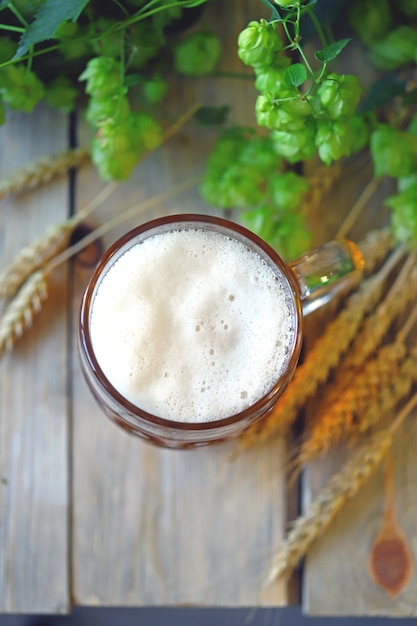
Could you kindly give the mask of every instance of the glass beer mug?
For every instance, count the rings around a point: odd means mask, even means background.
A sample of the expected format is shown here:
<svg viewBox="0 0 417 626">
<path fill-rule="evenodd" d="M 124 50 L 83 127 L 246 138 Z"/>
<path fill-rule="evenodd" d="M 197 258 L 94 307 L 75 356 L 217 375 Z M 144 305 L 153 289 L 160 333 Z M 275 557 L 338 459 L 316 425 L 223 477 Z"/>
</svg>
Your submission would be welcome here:
<svg viewBox="0 0 417 626">
<path fill-rule="evenodd" d="M 236 436 L 272 409 L 290 381 L 298 362 L 302 341 L 303 317 L 332 296 L 336 288 L 363 268 L 363 258 L 356 244 L 346 240 L 330 242 L 287 263 L 267 244 L 247 229 L 233 222 L 212 216 L 185 214 L 156 219 L 133 229 L 113 244 L 98 263 L 87 285 L 81 304 L 79 342 L 82 369 L 90 389 L 107 416 L 131 433 L 163 447 L 184 448 L 215 443 Z"/>
</svg>

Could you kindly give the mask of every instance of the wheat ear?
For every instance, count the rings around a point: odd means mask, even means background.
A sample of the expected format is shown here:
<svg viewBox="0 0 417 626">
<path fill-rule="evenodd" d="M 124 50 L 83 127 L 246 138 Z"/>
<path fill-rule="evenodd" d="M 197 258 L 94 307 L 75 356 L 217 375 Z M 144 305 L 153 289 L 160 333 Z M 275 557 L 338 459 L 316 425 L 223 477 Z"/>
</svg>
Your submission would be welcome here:
<svg viewBox="0 0 417 626">
<path fill-rule="evenodd" d="M 415 305 L 393 342 L 380 348 L 375 356 L 369 360 L 360 368 L 355 370 L 351 378 L 351 382 L 331 403 L 325 395 L 317 408 L 317 417 L 304 442 L 297 458 L 298 469 L 319 455 L 327 452 L 331 446 L 344 439 L 352 437 L 352 432 L 357 431 L 363 417 L 374 405 L 379 406 L 382 391 L 390 387 L 393 381 L 398 377 L 402 365 L 409 352 L 406 342 L 407 336 L 412 329 L 417 318 L 417 305 Z"/>
<path fill-rule="evenodd" d="M 388 259 L 378 273 L 364 280 L 357 292 L 353 293 L 348 299 L 345 307 L 339 315 L 327 325 L 325 332 L 315 343 L 312 348 L 307 354 L 303 363 L 298 366 L 293 378 L 286 391 L 269 414 L 249 428 L 242 436 L 242 446 L 248 446 L 256 442 L 264 441 L 279 433 L 285 432 L 295 419 L 306 402 L 327 379 L 330 373 L 337 365 L 353 339 L 365 315 L 372 310 L 380 299 L 387 277 L 404 253 L 405 247 L 400 246 Z"/>
<path fill-rule="evenodd" d="M 348 352 L 335 372 L 331 386 L 324 390 L 320 402 L 320 406 L 329 406 L 344 393 L 345 389 L 355 384 L 357 377 L 356 370 L 364 364 L 368 358 L 372 358 L 384 339 L 389 329 L 397 317 L 406 311 L 410 303 L 414 300 L 417 287 L 417 269 L 414 265 L 416 253 L 410 254 L 383 300 L 378 306 L 374 314 L 367 317 L 364 321 Z"/>
<path fill-rule="evenodd" d="M 44 158 L 31 164 L 15 173 L 11 178 L 0 183 L 0 200 L 12 194 L 21 192 L 27 189 L 33 189 L 60 176 L 67 174 L 70 169 L 78 168 L 88 162 L 90 158 L 88 149 L 84 148 L 76 148 L 48 157 Z"/>
<path fill-rule="evenodd" d="M 77 220 L 71 219 L 62 224 L 51 227 L 41 239 L 24 247 L 9 266 L 0 272 L 0 298 L 11 297 L 32 273 L 42 267 L 51 258 L 67 247 L 69 237 Z"/>
<path fill-rule="evenodd" d="M 354 425 L 350 434 L 350 441 L 356 441 L 362 436 L 370 431 L 377 424 L 390 417 L 395 409 L 403 400 L 409 396 L 413 387 L 417 382 L 417 349 L 413 348 L 399 369 L 397 376 L 391 380 L 389 384 L 382 389 L 377 401 L 370 405 L 368 409 L 361 417 L 357 424 Z"/>
<path fill-rule="evenodd" d="M 266 586 L 294 570 L 316 540 L 323 535 L 343 506 L 356 495 L 373 473 L 379 466 L 390 449 L 395 435 L 404 421 L 417 405 L 417 393 L 408 402 L 388 429 L 377 434 L 363 445 L 338 473 L 333 476 L 325 487 L 306 509 L 305 513 L 296 520 L 283 543 L 279 548 L 269 571 L 266 581 Z"/>
<path fill-rule="evenodd" d="M 35 314 L 39 313 L 42 307 L 42 303 L 47 297 L 47 274 L 43 271 L 35 271 L 27 280 L 5 310 L 0 320 L 0 356 L 5 352 L 12 349 L 16 340 L 22 335 L 24 331 L 32 325 L 33 318 Z"/>
<path fill-rule="evenodd" d="M 117 187 L 119 183 L 111 182 L 85 207 L 74 216 L 68 219 L 60 224 L 52 226 L 40 239 L 24 247 L 9 265 L 5 269 L 0 272 L 0 298 L 11 297 L 31 274 L 33 272 L 45 266 L 45 264 L 67 247 L 70 235 L 76 226 L 81 222 L 106 199 L 110 196 Z"/>
<path fill-rule="evenodd" d="M 313 426 L 307 434 L 296 460 L 296 470 L 300 470 L 305 464 L 311 461 L 319 455 L 327 452 L 331 446 L 348 437 L 361 417 L 378 398 L 382 388 L 389 385 L 391 380 L 398 375 L 402 362 L 407 354 L 407 348 L 403 342 L 395 342 L 381 348 L 378 352 L 376 357 L 367 362 L 363 368 L 356 373 L 354 383 L 329 405 L 323 403 L 317 410 L 318 415 Z"/>
</svg>

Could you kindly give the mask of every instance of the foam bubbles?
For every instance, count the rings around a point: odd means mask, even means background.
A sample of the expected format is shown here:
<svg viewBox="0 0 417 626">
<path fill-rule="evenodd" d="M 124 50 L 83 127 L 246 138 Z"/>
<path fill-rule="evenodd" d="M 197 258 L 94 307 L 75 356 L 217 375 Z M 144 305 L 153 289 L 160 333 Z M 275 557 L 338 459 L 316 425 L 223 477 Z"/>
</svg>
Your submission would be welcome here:
<svg viewBox="0 0 417 626">
<path fill-rule="evenodd" d="M 97 358 L 105 374 L 122 395 L 147 411 L 159 416 L 180 421 L 208 421 L 229 416 L 245 409 L 270 390 L 287 364 L 294 342 L 293 315 L 288 296 L 288 288 L 262 259 L 240 242 L 218 233 L 206 230 L 177 230 L 151 237 L 123 254 L 106 274 L 94 298 L 91 320 L 91 335 Z"/>
</svg>

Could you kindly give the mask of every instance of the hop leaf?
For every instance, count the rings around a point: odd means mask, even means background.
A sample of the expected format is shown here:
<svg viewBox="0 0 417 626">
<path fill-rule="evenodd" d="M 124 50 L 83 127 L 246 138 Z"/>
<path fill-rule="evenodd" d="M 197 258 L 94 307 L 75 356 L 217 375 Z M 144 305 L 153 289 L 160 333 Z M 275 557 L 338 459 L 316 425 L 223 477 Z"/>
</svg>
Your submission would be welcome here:
<svg viewBox="0 0 417 626">
<path fill-rule="evenodd" d="M 52 0 L 45 0 L 40 7 L 35 19 L 26 31 L 22 35 L 15 58 L 18 58 L 26 54 L 31 46 L 37 43 L 53 38 L 59 26 L 64 22 L 69 20 L 76 21 L 89 0 Z"/>
</svg>

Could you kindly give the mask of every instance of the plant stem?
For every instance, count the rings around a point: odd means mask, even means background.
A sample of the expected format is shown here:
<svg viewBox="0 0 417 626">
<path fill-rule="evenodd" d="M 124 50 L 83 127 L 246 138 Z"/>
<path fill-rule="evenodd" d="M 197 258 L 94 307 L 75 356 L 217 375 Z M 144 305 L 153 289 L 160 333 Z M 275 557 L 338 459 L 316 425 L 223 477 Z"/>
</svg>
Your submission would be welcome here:
<svg viewBox="0 0 417 626">
<path fill-rule="evenodd" d="M 5 24 L 0 24 L 0 30 L 4 30 L 14 32 L 23 33 L 25 32 L 25 28 L 21 27 L 18 27 Z"/>
<path fill-rule="evenodd" d="M 28 60 L 33 57 L 48 53 L 59 49 L 61 45 L 57 44 L 41 50 L 34 51 L 21 57 L 15 58 L 10 59 L 0 64 L 0 69 L 9 65 L 13 63 L 18 63 L 23 61 Z M 24 32 L 23 30 L 20 32 Z"/>
</svg>

